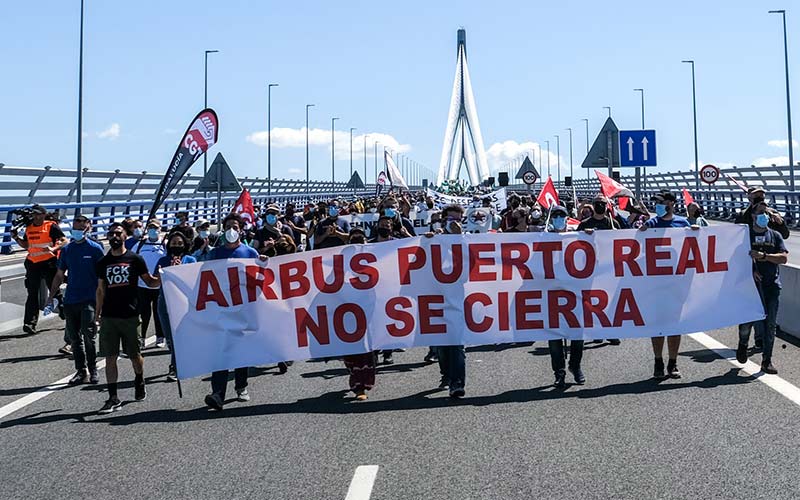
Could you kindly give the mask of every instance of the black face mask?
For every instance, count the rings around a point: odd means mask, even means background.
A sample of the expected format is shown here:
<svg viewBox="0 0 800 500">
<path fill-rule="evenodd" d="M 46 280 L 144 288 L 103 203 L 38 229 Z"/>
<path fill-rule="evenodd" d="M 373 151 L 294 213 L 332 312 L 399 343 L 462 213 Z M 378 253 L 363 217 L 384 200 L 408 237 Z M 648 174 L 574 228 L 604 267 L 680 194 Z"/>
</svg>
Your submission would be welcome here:
<svg viewBox="0 0 800 500">
<path fill-rule="evenodd" d="M 185 252 L 185 247 L 181 245 L 182 246 L 169 246 L 168 249 L 169 254 L 175 256 L 179 255 L 183 255 Z"/>
<path fill-rule="evenodd" d="M 390 228 L 380 227 L 378 229 L 377 227 L 377 232 L 380 237 L 384 238 L 388 237 L 391 233 Z"/>
<path fill-rule="evenodd" d="M 606 211 L 606 204 L 605 204 L 601 202 L 597 202 L 593 203 L 593 206 L 595 213 L 600 214 L 604 214 Z"/>
<path fill-rule="evenodd" d="M 122 239 L 116 238 L 117 237 L 115 237 L 109 238 L 109 244 L 112 249 L 118 249 L 122 247 L 123 243 Z"/>
<path fill-rule="evenodd" d="M 513 208 L 518 208 L 520 204 L 520 201 L 515 199 L 516 200 L 512 200 L 511 203 L 510 203 Z"/>
<path fill-rule="evenodd" d="M 350 240 L 351 245 L 352 244 L 364 244 L 365 242 L 366 241 L 362 238 L 354 238 Z"/>
</svg>

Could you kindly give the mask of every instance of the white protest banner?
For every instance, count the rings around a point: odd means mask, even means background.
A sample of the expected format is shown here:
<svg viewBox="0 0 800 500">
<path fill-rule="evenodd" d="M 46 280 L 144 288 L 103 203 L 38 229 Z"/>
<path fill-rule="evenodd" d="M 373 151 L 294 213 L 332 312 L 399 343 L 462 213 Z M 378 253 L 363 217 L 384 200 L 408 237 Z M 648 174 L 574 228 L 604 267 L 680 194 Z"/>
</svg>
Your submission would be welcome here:
<svg viewBox="0 0 800 500">
<path fill-rule="evenodd" d="M 377 244 L 353 245 L 275 257 L 264 263 L 242 258 L 168 267 L 162 271 L 163 287 L 171 320 L 179 376 L 184 379 L 223 369 L 368 352 L 373 350 L 436 345 L 477 345 L 567 338 L 574 339 L 632 338 L 681 334 L 715 329 L 764 318 L 764 311 L 753 281 L 747 227 L 727 225 L 697 229 L 664 229 L 556 233 L 510 233 L 447 235 L 401 239 Z"/>
<path fill-rule="evenodd" d="M 437 192 L 429 188 L 427 190 L 427 196 L 433 198 L 434 202 L 441 208 L 448 205 L 460 205 L 466 208 L 473 204 L 474 201 L 472 197 L 462 196 L 453 196 Z M 507 208 L 507 195 L 506 188 L 504 187 L 487 194 L 479 195 L 479 202 L 484 198 L 489 197 L 492 202 L 492 206 L 498 214 Z"/>
</svg>

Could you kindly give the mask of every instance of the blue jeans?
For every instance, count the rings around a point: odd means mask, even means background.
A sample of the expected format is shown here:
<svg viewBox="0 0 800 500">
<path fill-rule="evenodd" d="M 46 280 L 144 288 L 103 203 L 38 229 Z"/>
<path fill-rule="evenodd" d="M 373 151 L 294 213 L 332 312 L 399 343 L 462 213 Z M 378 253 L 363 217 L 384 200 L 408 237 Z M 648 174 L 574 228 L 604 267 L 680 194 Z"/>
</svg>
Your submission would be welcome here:
<svg viewBox="0 0 800 500">
<path fill-rule="evenodd" d="M 450 389 L 459 388 L 463 389 L 465 386 L 465 350 L 463 345 L 456 346 L 440 346 L 436 347 L 438 354 L 438 361 L 442 377 L 450 382 Z"/>
<path fill-rule="evenodd" d="M 564 341 L 560 340 L 550 340 L 548 343 L 551 359 L 551 365 L 554 373 L 564 375 L 565 373 Z M 580 368 L 580 364 L 582 359 L 583 354 L 584 340 L 573 340 L 570 342 L 569 367 L 571 369 Z"/>
<path fill-rule="evenodd" d="M 73 304 L 64 304 L 65 324 L 65 333 L 68 337 L 73 353 L 76 371 L 88 370 L 92 372 L 96 370 L 96 360 L 97 356 L 96 343 L 95 305 L 93 301 Z"/>
<path fill-rule="evenodd" d="M 760 285 L 758 288 L 766 316 L 764 320 L 751 323 L 745 324 L 739 326 L 739 344 L 747 344 L 749 339 L 750 324 L 755 327 L 755 334 L 756 338 L 761 337 L 762 341 L 762 364 L 770 363 L 772 355 L 777 326 L 777 316 L 780 293 L 780 288 L 773 285 Z"/>
</svg>

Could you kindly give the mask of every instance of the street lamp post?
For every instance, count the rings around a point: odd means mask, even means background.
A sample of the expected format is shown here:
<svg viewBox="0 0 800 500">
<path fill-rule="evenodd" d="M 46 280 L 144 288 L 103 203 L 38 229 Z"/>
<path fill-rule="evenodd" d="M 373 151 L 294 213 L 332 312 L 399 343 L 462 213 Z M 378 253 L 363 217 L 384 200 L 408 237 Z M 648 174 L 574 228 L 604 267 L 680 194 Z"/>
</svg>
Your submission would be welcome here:
<svg viewBox="0 0 800 500">
<path fill-rule="evenodd" d="M 572 128 L 568 128 L 565 130 L 569 131 L 569 138 L 570 160 L 570 176 L 572 180 L 572 182 L 574 182 L 573 171 L 573 151 L 572 132 Z"/>
<path fill-rule="evenodd" d="M 366 185 L 367 181 L 367 139 L 369 135 L 370 134 L 364 134 L 363 139 L 363 145 L 364 167 L 364 182 Z M 375 179 L 376 183 L 377 183 L 377 178 Z"/>
<path fill-rule="evenodd" d="M 643 166 L 640 173 L 640 167 L 636 167 L 635 171 L 636 187 L 636 191 L 637 197 L 641 198 L 641 192 L 642 188 L 646 183 L 646 166 Z M 636 92 L 640 92 L 641 98 L 641 125 L 643 131 L 645 128 L 645 110 L 644 89 L 638 88 L 633 90 Z"/>
<path fill-rule="evenodd" d="M 309 142 L 309 108 L 314 107 L 314 104 L 306 104 L 306 123 L 305 127 L 306 137 L 306 191 L 307 202 L 310 195 L 310 183 Z"/>
<path fill-rule="evenodd" d="M 613 109 L 609 106 L 604 106 L 603 109 L 606 109 L 608 112 L 608 118 L 611 118 L 611 109 Z"/>
<path fill-rule="evenodd" d="M 268 86 L 268 171 L 267 180 L 268 192 L 268 196 L 271 196 L 271 88 L 279 85 L 275 83 L 269 83 Z"/>
<path fill-rule="evenodd" d="M 83 61 L 83 40 L 84 18 L 84 0 L 81 0 L 80 15 L 79 67 L 78 96 L 77 144 L 76 199 L 77 203 L 82 203 L 83 174 L 82 167 L 82 113 L 83 73 L 82 69 Z M 77 208 L 76 213 L 80 210 Z"/>
<path fill-rule="evenodd" d="M 208 81 L 208 55 L 212 53 L 216 53 L 220 51 L 217 50 L 205 50 L 204 57 L 204 109 L 208 107 L 207 99 Z M 207 172 L 207 155 L 203 155 L 204 163 L 204 176 Z"/>
<path fill-rule="evenodd" d="M 351 127 L 350 130 L 350 178 L 352 178 L 353 172 L 353 131 L 357 129 L 355 127 Z"/>
<path fill-rule="evenodd" d="M 581 120 L 585 122 L 586 142 L 586 155 L 588 158 L 589 148 L 589 122 L 588 118 L 584 118 Z M 587 180 L 591 179 L 590 178 L 590 170 L 592 170 L 588 168 L 586 169 L 587 173 Z"/>
<path fill-rule="evenodd" d="M 374 143 L 374 147 L 375 175 L 376 182 L 377 184 L 378 174 L 378 168 L 377 151 L 377 147 L 378 143 L 376 140 Z"/>
<path fill-rule="evenodd" d="M 557 176 L 558 182 L 561 182 L 560 160 L 560 136 L 558 135 L 553 136 L 557 139 Z"/>
<path fill-rule="evenodd" d="M 788 60 L 788 45 L 785 10 L 773 10 L 768 13 L 778 13 L 782 15 L 783 25 L 784 44 L 785 66 L 786 96 L 787 117 L 788 139 L 789 158 L 790 180 L 790 187 L 791 191 L 795 191 L 794 163 L 793 150 L 792 123 L 791 118 L 790 93 L 789 71 Z"/>
<path fill-rule="evenodd" d="M 547 146 L 547 169 L 548 177 L 552 176 L 551 175 L 550 158 L 550 144 L 549 140 L 545 141 L 545 142 Z"/>
<path fill-rule="evenodd" d="M 332 125 L 331 128 L 331 157 L 332 179 L 332 183 L 335 183 L 335 121 L 340 119 L 337 117 L 333 117 L 331 120 Z"/>
<path fill-rule="evenodd" d="M 692 90 L 693 112 L 694 143 L 695 168 L 696 172 L 696 189 L 699 193 L 700 184 L 699 171 L 699 157 L 698 152 L 697 129 L 696 99 L 695 74 L 695 60 L 684 60 L 681 62 L 691 64 L 692 74 Z"/>
</svg>

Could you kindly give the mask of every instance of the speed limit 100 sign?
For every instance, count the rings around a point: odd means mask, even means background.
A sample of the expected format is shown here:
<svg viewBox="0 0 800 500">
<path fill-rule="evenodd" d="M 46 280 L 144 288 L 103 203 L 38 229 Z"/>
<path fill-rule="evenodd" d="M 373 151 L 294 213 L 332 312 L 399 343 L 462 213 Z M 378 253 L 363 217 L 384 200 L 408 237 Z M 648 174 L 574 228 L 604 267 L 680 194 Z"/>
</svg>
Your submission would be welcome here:
<svg viewBox="0 0 800 500">
<path fill-rule="evenodd" d="M 523 174 L 523 181 L 524 183 L 529 185 L 533 184 L 537 181 L 537 177 L 535 173 L 531 171 L 528 171 Z"/>
<path fill-rule="evenodd" d="M 700 169 L 700 177 L 702 181 L 708 184 L 714 184 L 719 178 L 720 174 L 720 170 L 715 166 L 710 164 L 706 165 Z"/>
</svg>

